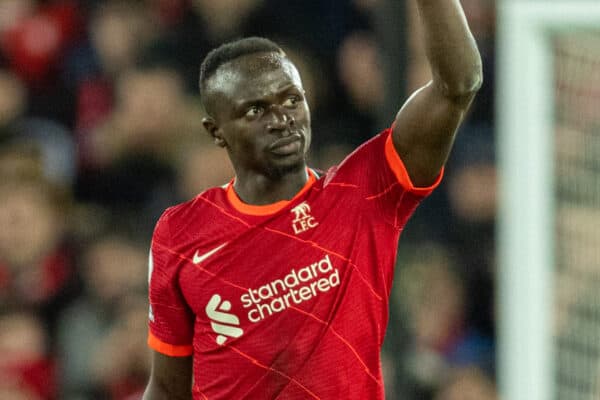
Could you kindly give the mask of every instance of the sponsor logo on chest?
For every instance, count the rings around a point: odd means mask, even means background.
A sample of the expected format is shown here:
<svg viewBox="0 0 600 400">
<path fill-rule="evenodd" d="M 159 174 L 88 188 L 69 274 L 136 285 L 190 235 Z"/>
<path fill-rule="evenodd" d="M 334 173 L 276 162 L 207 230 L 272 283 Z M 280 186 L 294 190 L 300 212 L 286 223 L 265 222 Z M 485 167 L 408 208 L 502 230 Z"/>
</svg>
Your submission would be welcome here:
<svg viewBox="0 0 600 400">
<path fill-rule="evenodd" d="M 255 288 L 250 288 L 240 296 L 240 300 L 250 322 L 257 323 L 269 317 L 310 300 L 340 285 L 339 270 L 333 266 L 329 255 L 325 255 L 322 259 L 304 267 L 293 269 L 284 276 Z M 231 304 L 228 300 L 223 301 L 220 295 L 214 294 L 209 301 L 205 309 L 207 315 L 211 322 L 211 328 L 218 335 L 216 340 L 219 345 L 223 345 L 228 338 L 236 338 L 242 336 L 244 331 L 239 327 L 240 323 L 239 318 L 231 312 Z"/>
<path fill-rule="evenodd" d="M 293 230 L 296 235 L 306 231 L 315 227 L 319 224 L 311 214 L 311 209 L 308 203 L 305 201 L 290 210 L 294 215 L 294 219 L 292 222 L 292 226 Z"/>
</svg>

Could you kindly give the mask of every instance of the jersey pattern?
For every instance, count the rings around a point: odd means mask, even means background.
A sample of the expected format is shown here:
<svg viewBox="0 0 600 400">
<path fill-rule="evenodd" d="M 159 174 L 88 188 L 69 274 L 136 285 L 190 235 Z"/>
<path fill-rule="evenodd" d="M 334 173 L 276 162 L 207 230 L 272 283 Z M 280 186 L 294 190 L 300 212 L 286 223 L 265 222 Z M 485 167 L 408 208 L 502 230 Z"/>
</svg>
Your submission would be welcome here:
<svg viewBox="0 0 600 400">
<path fill-rule="evenodd" d="M 154 350 L 170 356 L 193 356 L 193 399 L 384 399 L 384 387 L 380 363 L 380 353 L 388 318 L 388 299 L 393 277 L 398 238 L 404 225 L 419 203 L 441 180 L 442 172 L 435 184 L 427 188 L 414 188 L 393 146 L 389 128 L 358 148 L 342 162 L 321 176 L 310 169 L 308 183 L 293 199 L 264 206 L 246 205 L 238 198 L 231 184 L 205 191 L 189 202 L 167 209 L 157 224 L 151 245 L 150 266 L 150 314 L 148 343 Z"/>
</svg>

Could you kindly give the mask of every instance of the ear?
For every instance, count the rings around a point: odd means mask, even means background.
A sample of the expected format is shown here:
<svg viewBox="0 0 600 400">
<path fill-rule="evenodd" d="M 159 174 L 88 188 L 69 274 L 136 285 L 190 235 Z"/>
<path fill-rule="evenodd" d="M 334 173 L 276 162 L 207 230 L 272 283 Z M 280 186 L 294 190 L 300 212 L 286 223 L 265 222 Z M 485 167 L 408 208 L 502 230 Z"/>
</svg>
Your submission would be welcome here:
<svg viewBox="0 0 600 400">
<path fill-rule="evenodd" d="M 207 132 L 210 134 L 213 139 L 215 144 L 220 147 L 226 147 L 226 143 L 223 137 L 221 136 L 220 131 L 215 121 L 212 117 L 206 117 L 202 119 L 202 123 Z"/>
</svg>

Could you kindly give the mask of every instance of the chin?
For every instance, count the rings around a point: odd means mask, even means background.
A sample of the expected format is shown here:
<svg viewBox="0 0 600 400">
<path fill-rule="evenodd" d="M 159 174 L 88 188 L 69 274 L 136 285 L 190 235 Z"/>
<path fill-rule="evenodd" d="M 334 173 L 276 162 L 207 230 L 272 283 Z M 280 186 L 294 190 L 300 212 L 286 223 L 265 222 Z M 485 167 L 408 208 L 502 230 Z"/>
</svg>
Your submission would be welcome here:
<svg viewBox="0 0 600 400">
<path fill-rule="evenodd" d="M 296 160 L 289 160 L 289 162 L 283 162 L 273 163 L 269 166 L 268 171 L 269 176 L 276 179 L 281 178 L 289 174 L 298 173 L 296 172 L 303 171 L 306 167 L 306 161 L 304 157 Z"/>
</svg>

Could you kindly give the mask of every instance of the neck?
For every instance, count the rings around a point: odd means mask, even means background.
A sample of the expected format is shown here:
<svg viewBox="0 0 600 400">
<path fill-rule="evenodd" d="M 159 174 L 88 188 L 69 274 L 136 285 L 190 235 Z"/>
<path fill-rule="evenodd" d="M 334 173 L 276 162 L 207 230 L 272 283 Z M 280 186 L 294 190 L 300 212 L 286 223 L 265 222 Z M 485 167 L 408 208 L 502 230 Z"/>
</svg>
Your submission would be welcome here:
<svg viewBox="0 0 600 400">
<path fill-rule="evenodd" d="M 240 199 L 247 204 L 256 205 L 262 205 L 274 203 L 279 201 L 292 199 L 304 186 L 308 180 L 308 174 L 305 164 L 302 167 L 279 176 L 273 177 L 262 174 L 258 174 L 248 173 L 236 176 L 234 187 L 235 191 Z"/>
</svg>

